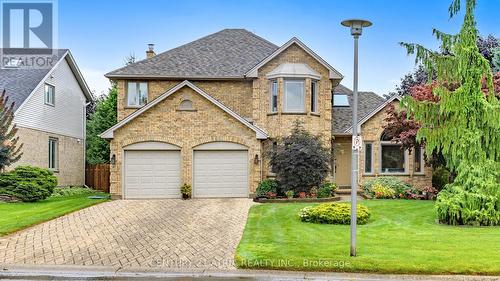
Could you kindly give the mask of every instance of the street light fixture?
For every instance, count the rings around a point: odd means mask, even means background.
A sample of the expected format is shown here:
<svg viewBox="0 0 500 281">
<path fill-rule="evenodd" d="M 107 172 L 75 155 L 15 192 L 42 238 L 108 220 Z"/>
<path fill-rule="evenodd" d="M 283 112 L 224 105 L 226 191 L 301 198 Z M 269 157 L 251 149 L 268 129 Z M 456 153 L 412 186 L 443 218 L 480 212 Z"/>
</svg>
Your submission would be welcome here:
<svg viewBox="0 0 500 281">
<path fill-rule="evenodd" d="M 354 71 L 353 94 L 352 126 L 352 140 L 351 183 L 351 211 L 350 255 L 352 256 L 356 256 L 356 248 L 357 206 L 357 194 L 358 172 L 358 162 L 359 152 L 363 143 L 358 135 L 357 117 L 358 105 L 358 40 L 362 32 L 363 27 L 368 27 L 372 25 L 370 21 L 359 19 L 349 19 L 341 22 L 342 26 L 350 27 L 351 34 L 354 38 Z"/>
</svg>

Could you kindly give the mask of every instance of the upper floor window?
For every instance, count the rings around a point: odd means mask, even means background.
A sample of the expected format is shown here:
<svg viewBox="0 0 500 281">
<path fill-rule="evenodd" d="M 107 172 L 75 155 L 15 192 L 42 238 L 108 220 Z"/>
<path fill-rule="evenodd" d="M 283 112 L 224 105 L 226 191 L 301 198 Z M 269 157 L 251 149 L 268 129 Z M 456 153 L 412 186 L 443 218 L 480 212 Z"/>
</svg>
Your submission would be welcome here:
<svg viewBox="0 0 500 281">
<path fill-rule="evenodd" d="M 311 80 L 311 112 L 316 113 L 318 112 L 318 81 Z"/>
<path fill-rule="evenodd" d="M 274 80 L 270 82 L 270 111 L 273 112 L 277 112 L 278 110 L 278 82 L 275 80 Z"/>
<path fill-rule="evenodd" d="M 148 100 L 148 86 L 147 82 L 128 82 L 127 91 L 127 105 L 133 107 L 138 107 L 142 106 L 146 104 Z"/>
<path fill-rule="evenodd" d="M 53 85 L 45 84 L 44 89 L 44 100 L 45 104 L 54 106 L 55 104 L 55 88 Z"/>
<path fill-rule="evenodd" d="M 304 103 L 305 99 L 304 90 L 304 80 L 284 80 L 284 89 L 283 112 L 292 112 L 303 113 L 305 109 Z"/>
</svg>

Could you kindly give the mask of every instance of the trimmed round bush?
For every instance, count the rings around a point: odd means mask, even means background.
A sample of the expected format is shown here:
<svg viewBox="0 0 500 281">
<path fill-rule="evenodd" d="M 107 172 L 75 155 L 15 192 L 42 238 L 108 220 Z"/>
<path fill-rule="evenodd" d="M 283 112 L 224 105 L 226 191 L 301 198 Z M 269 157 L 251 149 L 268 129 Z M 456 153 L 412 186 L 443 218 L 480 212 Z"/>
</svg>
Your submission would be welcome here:
<svg viewBox="0 0 500 281">
<path fill-rule="evenodd" d="M 268 197 L 268 194 L 269 192 L 277 194 L 278 192 L 278 186 L 279 186 L 277 181 L 273 179 L 266 179 L 262 181 L 261 181 L 258 186 L 256 190 L 256 193 L 257 197 Z"/>
<path fill-rule="evenodd" d="M 54 189 L 57 185 L 57 179 L 51 170 L 36 167 L 26 166 L 19 166 L 12 171 L 0 174 L 0 195 L 11 196 L 26 202 L 32 202 L 48 198 L 52 194 Z"/>
<path fill-rule="evenodd" d="M 325 203 L 314 206 L 309 206 L 304 208 L 300 210 L 299 215 L 300 219 L 304 222 L 308 222 L 324 224 L 342 224 L 349 225 L 350 221 L 351 207 L 349 203 Z M 362 205 L 357 205 L 357 212 L 356 210 L 358 224 L 366 224 L 370 216 L 370 213 L 367 207 Z"/>
<path fill-rule="evenodd" d="M 324 198 L 333 197 L 334 195 L 334 193 L 337 188 L 336 184 L 331 182 L 325 182 L 327 183 L 323 183 L 318 189 L 317 194 L 317 198 Z"/>
</svg>

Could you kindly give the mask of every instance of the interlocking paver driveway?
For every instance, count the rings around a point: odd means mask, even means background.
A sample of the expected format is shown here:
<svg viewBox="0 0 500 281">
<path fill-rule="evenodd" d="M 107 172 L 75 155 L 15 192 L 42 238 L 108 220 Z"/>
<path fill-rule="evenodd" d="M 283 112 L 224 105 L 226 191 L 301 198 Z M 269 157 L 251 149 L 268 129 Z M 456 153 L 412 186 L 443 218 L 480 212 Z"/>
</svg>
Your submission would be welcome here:
<svg viewBox="0 0 500 281">
<path fill-rule="evenodd" d="M 215 199 L 181 200 L 172 199 L 168 200 L 121 200 L 102 203 L 7 236 L 0 238 L 0 264 L 90 265 L 124 267 L 212 268 L 223 269 L 233 268 L 234 253 L 243 231 L 249 208 L 252 203 L 250 199 Z"/>
</svg>

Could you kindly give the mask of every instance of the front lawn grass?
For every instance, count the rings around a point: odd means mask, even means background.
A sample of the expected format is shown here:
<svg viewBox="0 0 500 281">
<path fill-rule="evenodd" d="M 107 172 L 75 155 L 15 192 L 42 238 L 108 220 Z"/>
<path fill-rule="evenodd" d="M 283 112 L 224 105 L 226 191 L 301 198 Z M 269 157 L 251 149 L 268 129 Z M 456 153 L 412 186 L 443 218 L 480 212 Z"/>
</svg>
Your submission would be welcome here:
<svg viewBox="0 0 500 281">
<path fill-rule="evenodd" d="M 30 203 L 25 202 L 11 203 L 0 202 L 0 236 L 2 236 L 27 227 L 36 224 L 53 219 L 68 213 L 99 203 L 106 201 L 108 199 L 89 199 L 88 196 L 93 195 L 105 195 L 107 194 L 91 193 L 86 194 L 82 194 L 70 196 L 50 197 L 46 200 Z"/>
<path fill-rule="evenodd" d="M 313 204 L 261 204 L 251 207 L 246 227 L 235 256 L 237 267 L 246 268 L 355 272 L 398 273 L 429 274 L 500 274 L 500 227 L 462 227 L 442 225 L 437 224 L 434 209 L 434 201 L 400 200 L 365 200 L 360 202 L 370 209 L 372 215 L 367 225 L 358 225 L 357 248 L 357 257 L 349 257 L 350 225 L 325 225 L 301 222 L 297 214 L 300 209 Z"/>
</svg>

